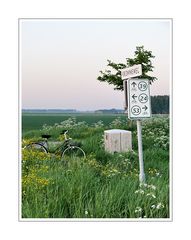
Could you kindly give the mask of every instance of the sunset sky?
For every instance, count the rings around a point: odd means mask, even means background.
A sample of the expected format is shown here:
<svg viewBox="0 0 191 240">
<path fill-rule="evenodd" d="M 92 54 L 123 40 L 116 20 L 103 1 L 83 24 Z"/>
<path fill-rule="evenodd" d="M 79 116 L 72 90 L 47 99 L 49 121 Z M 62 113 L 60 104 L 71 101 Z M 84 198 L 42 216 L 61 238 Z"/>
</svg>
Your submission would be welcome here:
<svg viewBox="0 0 191 240">
<path fill-rule="evenodd" d="M 98 81 L 99 71 L 107 69 L 107 58 L 117 63 L 125 63 L 127 58 L 133 58 L 136 47 L 144 45 L 145 49 L 151 51 L 155 57 L 152 62 L 155 68 L 151 75 L 155 76 L 159 79 L 151 86 L 151 95 L 170 95 L 171 71 L 171 21 L 167 19 L 63 19 L 21 19 L 19 24 L 20 28 L 19 44 L 20 56 L 20 74 L 21 86 L 22 108 L 57 108 L 85 110 L 92 110 L 104 108 L 123 108 L 124 104 L 124 96 L 123 92 L 113 90 L 113 86 Z"/>
</svg>

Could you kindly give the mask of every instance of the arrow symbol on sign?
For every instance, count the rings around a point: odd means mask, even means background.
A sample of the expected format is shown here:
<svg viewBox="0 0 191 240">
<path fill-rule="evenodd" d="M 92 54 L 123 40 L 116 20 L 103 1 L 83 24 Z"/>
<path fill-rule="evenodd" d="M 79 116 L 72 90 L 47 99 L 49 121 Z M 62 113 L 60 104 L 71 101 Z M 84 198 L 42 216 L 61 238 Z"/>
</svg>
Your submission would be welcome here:
<svg viewBox="0 0 191 240">
<path fill-rule="evenodd" d="M 145 106 L 141 108 L 145 110 L 145 111 L 149 108 L 145 105 Z"/>
<path fill-rule="evenodd" d="M 132 97 L 135 101 L 135 98 L 138 97 L 134 94 L 133 93 Z"/>
<path fill-rule="evenodd" d="M 130 84 L 134 87 L 136 86 L 136 83 L 134 82 Z"/>
</svg>

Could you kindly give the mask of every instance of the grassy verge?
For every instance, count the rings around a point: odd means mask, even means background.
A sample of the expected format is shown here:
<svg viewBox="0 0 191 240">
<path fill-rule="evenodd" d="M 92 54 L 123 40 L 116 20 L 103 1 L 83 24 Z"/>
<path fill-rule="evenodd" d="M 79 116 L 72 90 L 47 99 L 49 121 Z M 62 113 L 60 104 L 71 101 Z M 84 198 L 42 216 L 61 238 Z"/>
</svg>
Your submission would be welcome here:
<svg viewBox="0 0 191 240">
<path fill-rule="evenodd" d="M 168 118 L 157 118 L 143 123 L 144 162 L 145 166 L 146 183 L 140 186 L 138 179 L 139 170 L 138 161 L 136 131 L 136 125 L 131 123 L 128 127 L 123 121 L 112 122 L 107 127 L 100 122 L 91 126 L 87 125 L 85 122 L 81 123 L 74 120 L 67 120 L 61 124 L 49 126 L 45 126 L 41 131 L 31 131 L 25 134 L 23 140 L 23 145 L 32 140 L 39 138 L 41 133 L 52 133 L 54 139 L 59 139 L 59 133 L 61 128 L 67 128 L 74 139 L 80 141 L 83 145 L 82 147 L 86 153 L 86 159 L 77 158 L 70 160 L 66 167 L 60 160 L 60 157 L 49 154 L 32 152 L 24 149 L 22 153 L 22 217 L 25 218 L 169 218 L 169 212 L 169 131 Z M 110 154 L 104 151 L 103 142 L 103 133 L 104 129 L 115 128 L 123 128 L 133 129 L 133 152 Z"/>
</svg>

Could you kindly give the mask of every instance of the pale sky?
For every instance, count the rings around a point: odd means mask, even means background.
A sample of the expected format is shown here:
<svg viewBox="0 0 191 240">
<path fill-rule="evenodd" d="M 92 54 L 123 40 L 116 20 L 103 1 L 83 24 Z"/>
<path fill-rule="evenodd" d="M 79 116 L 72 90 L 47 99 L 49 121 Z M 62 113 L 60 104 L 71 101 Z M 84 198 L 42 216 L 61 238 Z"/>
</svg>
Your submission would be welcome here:
<svg viewBox="0 0 191 240">
<path fill-rule="evenodd" d="M 171 73 L 171 24 L 170 20 L 154 19 L 72 19 L 30 19 L 20 21 L 20 73 L 22 93 L 22 108 L 57 108 L 85 110 L 92 110 L 106 108 L 123 108 L 124 104 L 124 96 L 123 92 L 114 90 L 112 85 L 98 81 L 99 71 L 107 69 L 107 58 L 117 63 L 126 63 L 126 58 L 133 58 L 136 47 L 144 45 L 145 49 L 151 51 L 155 57 L 152 61 L 155 68 L 151 75 L 155 76 L 159 79 L 151 86 L 151 95 L 170 95 Z"/>
</svg>

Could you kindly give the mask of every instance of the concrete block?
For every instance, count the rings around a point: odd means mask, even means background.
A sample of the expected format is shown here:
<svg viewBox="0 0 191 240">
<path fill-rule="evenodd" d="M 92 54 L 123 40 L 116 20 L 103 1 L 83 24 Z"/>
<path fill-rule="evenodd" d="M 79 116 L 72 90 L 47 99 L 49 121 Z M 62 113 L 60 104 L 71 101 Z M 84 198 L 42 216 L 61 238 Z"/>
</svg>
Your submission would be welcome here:
<svg viewBox="0 0 191 240">
<path fill-rule="evenodd" d="M 105 130 L 104 133 L 104 139 L 105 151 L 112 153 L 117 152 L 126 152 L 130 150 L 132 150 L 132 135 L 131 131 L 124 130 L 118 129 L 113 129 L 109 130 Z"/>
</svg>

